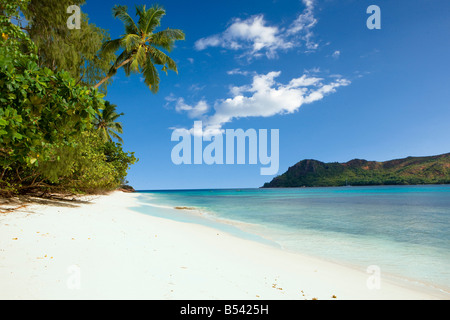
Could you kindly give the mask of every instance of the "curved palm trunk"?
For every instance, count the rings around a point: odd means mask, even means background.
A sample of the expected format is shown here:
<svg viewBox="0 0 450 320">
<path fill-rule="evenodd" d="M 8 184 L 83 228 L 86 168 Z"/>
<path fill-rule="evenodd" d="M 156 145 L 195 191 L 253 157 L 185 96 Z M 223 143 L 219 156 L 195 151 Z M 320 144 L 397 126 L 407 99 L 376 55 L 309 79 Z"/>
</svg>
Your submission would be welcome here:
<svg viewBox="0 0 450 320">
<path fill-rule="evenodd" d="M 114 71 L 112 74 L 111 72 L 97 84 L 92 88 L 98 89 L 101 85 L 112 77 L 117 71 L 119 69 L 133 60 L 133 57 L 130 57 L 130 58 L 121 63 L 119 66 L 115 67 L 114 66 Z"/>
<path fill-rule="evenodd" d="M 108 75 L 109 76 L 107 76 L 101 80 L 98 84 L 96 84 L 93 88 L 97 89 L 105 82 L 112 77 Z"/>
</svg>

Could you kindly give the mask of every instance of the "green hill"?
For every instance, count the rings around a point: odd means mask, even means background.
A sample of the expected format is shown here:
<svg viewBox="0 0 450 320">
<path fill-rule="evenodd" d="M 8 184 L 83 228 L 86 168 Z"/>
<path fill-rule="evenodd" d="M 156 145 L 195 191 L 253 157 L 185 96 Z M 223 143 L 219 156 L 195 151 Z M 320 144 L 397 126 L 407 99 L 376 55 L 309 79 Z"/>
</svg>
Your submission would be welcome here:
<svg viewBox="0 0 450 320">
<path fill-rule="evenodd" d="M 347 185 L 359 186 L 366 185 L 402 185 L 425 184 L 450 184 L 450 153 L 441 155 L 425 157 L 411 157 L 381 162 L 354 159 L 346 163 L 325 163 L 315 160 L 303 160 L 291 167 L 283 174 L 275 178 L 269 183 L 265 183 L 263 188 L 294 187 L 344 186 Z"/>
</svg>

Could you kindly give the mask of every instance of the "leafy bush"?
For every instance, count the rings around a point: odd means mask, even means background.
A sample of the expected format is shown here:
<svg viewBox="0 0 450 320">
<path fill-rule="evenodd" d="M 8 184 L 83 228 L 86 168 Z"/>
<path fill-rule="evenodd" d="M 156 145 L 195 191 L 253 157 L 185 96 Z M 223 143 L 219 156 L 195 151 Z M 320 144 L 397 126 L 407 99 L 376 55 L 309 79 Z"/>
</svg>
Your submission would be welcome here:
<svg viewBox="0 0 450 320">
<path fill-rule="evenodd" d="M 54 72 L 47 68 L 38 68 L 34 45 L 27 36 L 5 16 L 0 15 L 0 63 L 0 192 L 7 195 L 39 189 L 46 190 L 93 192 L 114 189 L 123 181 L 130 164 L 137 161 L 133 154 L 125 153 L 120 145 L 112 142 L 104 143 L 93 128 L 94 117 L 104 106 L 103 95 L 96 90 L 80 85 L 65 71 Z M 4 14 L 6 8 L 1 6 Z"/>
</svg>

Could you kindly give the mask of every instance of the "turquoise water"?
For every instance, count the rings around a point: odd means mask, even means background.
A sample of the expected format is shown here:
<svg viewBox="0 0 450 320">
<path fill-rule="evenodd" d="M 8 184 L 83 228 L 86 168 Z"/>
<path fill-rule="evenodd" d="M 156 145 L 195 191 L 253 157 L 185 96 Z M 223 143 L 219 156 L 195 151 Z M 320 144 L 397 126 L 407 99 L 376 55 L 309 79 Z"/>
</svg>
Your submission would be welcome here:
<svg viewBox="0 0 450 320">
<path fill-rule="evenodd" d="M 429 185 L 425 186 L 390 186 L 322 188 L 262 189 L 159 191 L 141 191 L 139 199 L 142 205 L 140 211 L 180 221 L 207 224 L 243 236 L 253 237 L 255 240 L 268 241 L 285 249 L 356 267 L 364 270 L 371 265 L 379 266 L 383 274 L 437 288 L 450 293 L 450 185 Z M 171 210 L 174 206 L 190 207 L 192 210 Z M 160 210 L 155 210 L 154 204 L 158 206 Z"/>
</svg>

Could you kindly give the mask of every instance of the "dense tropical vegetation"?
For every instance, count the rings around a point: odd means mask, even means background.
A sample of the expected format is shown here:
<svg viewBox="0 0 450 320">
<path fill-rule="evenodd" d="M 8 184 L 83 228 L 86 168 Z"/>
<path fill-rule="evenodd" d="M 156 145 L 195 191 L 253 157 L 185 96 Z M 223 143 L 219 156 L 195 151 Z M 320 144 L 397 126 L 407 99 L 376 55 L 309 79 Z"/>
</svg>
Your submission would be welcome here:
<svg viewBox="0 0 450 320">
<path fill-rule="evenodd" d="M 303 160 L 291 167 L 283 174 L 273 179 L 271 182 L 264 185 L 265 188 L 288 187 L 306 187 L 358 185 L 402 185 L 425 184 L 450 184 L 450 153 L 436 156 L 424 157 L 411 157 L 383 162 L 370 161 L 357 159 L 344 163 L 325 163 L 315 160 Z"/>
<path fill-rule="evenodd" d="M 72 5 L 82 6 L 86 0 L 29 0 L 26 6 L 20 8 L 26 21 L 19 20 L 19 24 L 27 33 L 37 48 L 39 66 L 48 68 L 54 71 L 66 71 L 80 84 L 92 86 L 102 79 L 116 58 L 114 52 L 102 53 L 99 49 L 110 37 L 107 31 L 92 24 L 86 14 L 81 13 L 81 29 L 68 29 L 67 24 L 67 8 Z M 104 86 L 102 91 L 106 93 L 106 86 Z"/>
<path fill-rule="evenodd" d="M 69 5 L 82 5 L 85 0 L 0 0 L 0 197 L 28 193 L 42 195 L 52 193 L 95 193 L 114 189 L 124 183 L 129 167 L 137 161 L 133 153 L 123 151 L 121 142 L 122 126 L 118 118 L 124 114 L 115 112 L 117 107 L 104 99 L 112 70 L 117 71 L 117 66 L 123 66 L 127 73 L 141 71 L 152 91 L 156 92 L 159 80 L 155 74 L 154 64 L 163 65 L 163 69 L 177 70 L 173 60 L 153 49 L 150 42 L 170 51 L 175 39 L 181 39 L 182 31 L 169 31 L 151 34 L 165 12 L 160 7 L 137 7 L 142 17 L 135 30 L 126 18 L 126 7 L 115 7 L 114 14 L 125 22 L 127 34 L 143 31 L 141 41 L 132 36 L 126 36 L 124 40 L 112 42 L 106 31 L 90 23 L 86 14 L 82 15 L 82 28 L 78 30 L 69 30 L 66 25 L 67 16 L 66 11 Z M 120 47 L 124 46 L 124 51 L 117 59 L 114 51 Z M 92 86 L 100 81 L 103 85 L 101 92 Z M 108 78 L 102 81 L 106 72 Z"/>
</svg>

